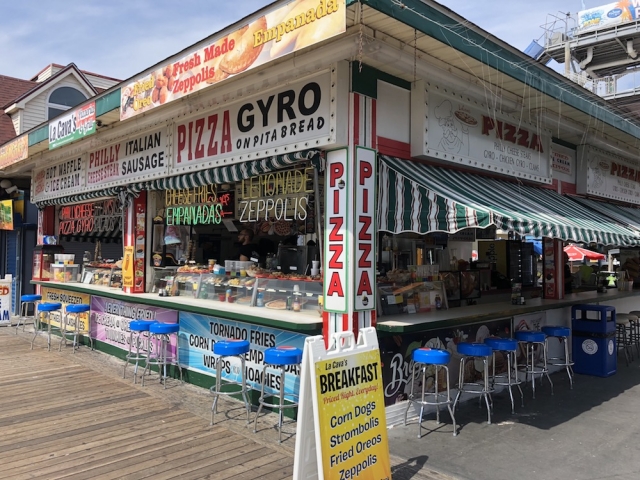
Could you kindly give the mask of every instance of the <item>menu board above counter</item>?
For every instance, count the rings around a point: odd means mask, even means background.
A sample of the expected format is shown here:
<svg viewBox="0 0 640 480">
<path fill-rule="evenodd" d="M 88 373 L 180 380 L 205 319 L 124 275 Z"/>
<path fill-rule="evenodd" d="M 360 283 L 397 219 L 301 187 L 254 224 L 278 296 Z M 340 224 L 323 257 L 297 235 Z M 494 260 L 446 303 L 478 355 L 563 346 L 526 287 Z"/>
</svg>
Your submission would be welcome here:
<svg viewBox="0 0 640 480">
<path fill-rule="evenodd" d="M 589 145 L 584 145 L 577 148 L 578 165 L 576 185 L 577 193 L 631 203 L 640 204 L 640 162 L 635 159 L 625 158 Z"/>
<path fill-rule="evenodd" d="M 539 125 L 528 123 L 518 115 L 510 116 L 462 96 L 449 94 L 445 89 L 433 85 L 427 89 L 421 80 L 412 91 L 411 132 L 411 156 L 455 164 L 469 168 L 475 168 L 522 179 L 547 184 L 552 183 L 550 164 L 551 133 L 541 129 Z"/>
</svg>

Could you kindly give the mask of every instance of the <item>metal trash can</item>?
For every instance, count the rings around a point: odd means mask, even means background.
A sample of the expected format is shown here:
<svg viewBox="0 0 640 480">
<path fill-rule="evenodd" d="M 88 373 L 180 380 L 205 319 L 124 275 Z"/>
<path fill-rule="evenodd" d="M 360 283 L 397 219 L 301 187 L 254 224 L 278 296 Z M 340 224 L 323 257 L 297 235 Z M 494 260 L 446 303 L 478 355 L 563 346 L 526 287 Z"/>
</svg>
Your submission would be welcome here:
<svg viewBox="0 0 640 480">
<path fill-rule="evenodd" d="M 572 324 L 572 353 L 574 364 L 573 369 L 575 373 L 604 377 L 610 376 L 616 373 L 617 367 L 617 350 L 615 342 L 616 324 L 616 316 L 615 307 L 603 305 L 580 304 L 572 306 L 571 310 Z"/>
</svg>

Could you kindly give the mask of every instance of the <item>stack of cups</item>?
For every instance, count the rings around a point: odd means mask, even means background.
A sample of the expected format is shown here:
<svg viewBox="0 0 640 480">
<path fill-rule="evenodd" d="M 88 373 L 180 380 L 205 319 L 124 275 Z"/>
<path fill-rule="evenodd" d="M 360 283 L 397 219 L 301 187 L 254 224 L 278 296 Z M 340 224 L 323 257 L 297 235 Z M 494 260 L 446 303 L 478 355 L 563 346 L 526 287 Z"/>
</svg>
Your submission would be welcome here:
<svg viewBox="0 0 640 480">
<path fill-rule="evenodd" d="M 320 262 L 316 260 L 315 259 L 312 263 L 311 275 L 314 276 L 320 275 L 319 274 L 319 264 Z"/>
</svg>

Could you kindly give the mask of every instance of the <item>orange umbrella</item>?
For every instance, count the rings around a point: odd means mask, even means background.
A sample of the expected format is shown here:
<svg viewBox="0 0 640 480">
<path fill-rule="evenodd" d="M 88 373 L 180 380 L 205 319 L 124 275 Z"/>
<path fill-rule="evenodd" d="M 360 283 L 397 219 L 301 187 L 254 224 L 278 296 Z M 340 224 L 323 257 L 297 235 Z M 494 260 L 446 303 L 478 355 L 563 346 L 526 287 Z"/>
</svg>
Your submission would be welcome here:
<svg viewBox="0 0 640 480">
<path fill-rule="evenodd" d="M 577 261 L 582 261 L 585 257 L 589 260 L 597 261 L 598 260 L 603 260 L 606 258 L 604 254 L 585 249 L 572 244 L 564 247 L 564 251 L 568 256 L 570 262 Z"/>
</svg>

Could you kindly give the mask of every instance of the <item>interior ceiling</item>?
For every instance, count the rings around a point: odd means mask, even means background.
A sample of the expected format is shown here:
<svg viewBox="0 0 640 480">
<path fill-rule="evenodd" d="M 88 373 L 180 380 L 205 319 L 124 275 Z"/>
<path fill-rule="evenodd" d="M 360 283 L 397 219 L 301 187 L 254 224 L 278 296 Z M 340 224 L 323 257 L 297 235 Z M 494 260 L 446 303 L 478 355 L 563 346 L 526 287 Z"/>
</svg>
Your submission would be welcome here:
<svg viewBox="0 0 640 480">
<path fill-rule="evenodd" d="M 360 4 L 354 4 L 348 9 L 347 24 L 352 32 L 362 29 L 364 47 L 361 61 L 375 68 L 410 82 L 415 79 L 412 67 L 402 62 L 390 62 L 367 54 L 366 43 L 383 42 L 401 50 L 403 55 L 416 56 L 417 63 L 434 65 L 462 81 L 474 84 L 487 92 L 488 97 L 494 99 L 501 97 L 520 103 L 520 114 L 525 121 L 537 118 L 539 112 L 546 110 L 589 128 L 587 134 L 571 134 L 556 127 L 558 131 L 553 131 L 554 123 L 543 125 L 552 129 L 552 134 L 570 143 L 577 144 L 585 143 L 587 135 L 595 134 L 634 153 L 639 153 L 640 141 L 616 128 L 597 120 L 593 117 L 575 108 L 569 106 L 502 73 L 427 35 L 418 32 L 414 47 L 414 30 L 403 23 L 363 4 L 361 21 Z M 640 122 L 635 110 L 626 111 L 606 102 L 598 96 L 576 84 L 571 84 L 576 88 L 583 89 L 584 97 L 591 98 L 593 102 L 603 105 L 635 124 Z M 537 64 L 532 60 L 523 59 L 521 67 L 530 69 L 532 74 L 547 67 Z M 517 114 L 513 111 L 508 113 Z"/>
</svg>

